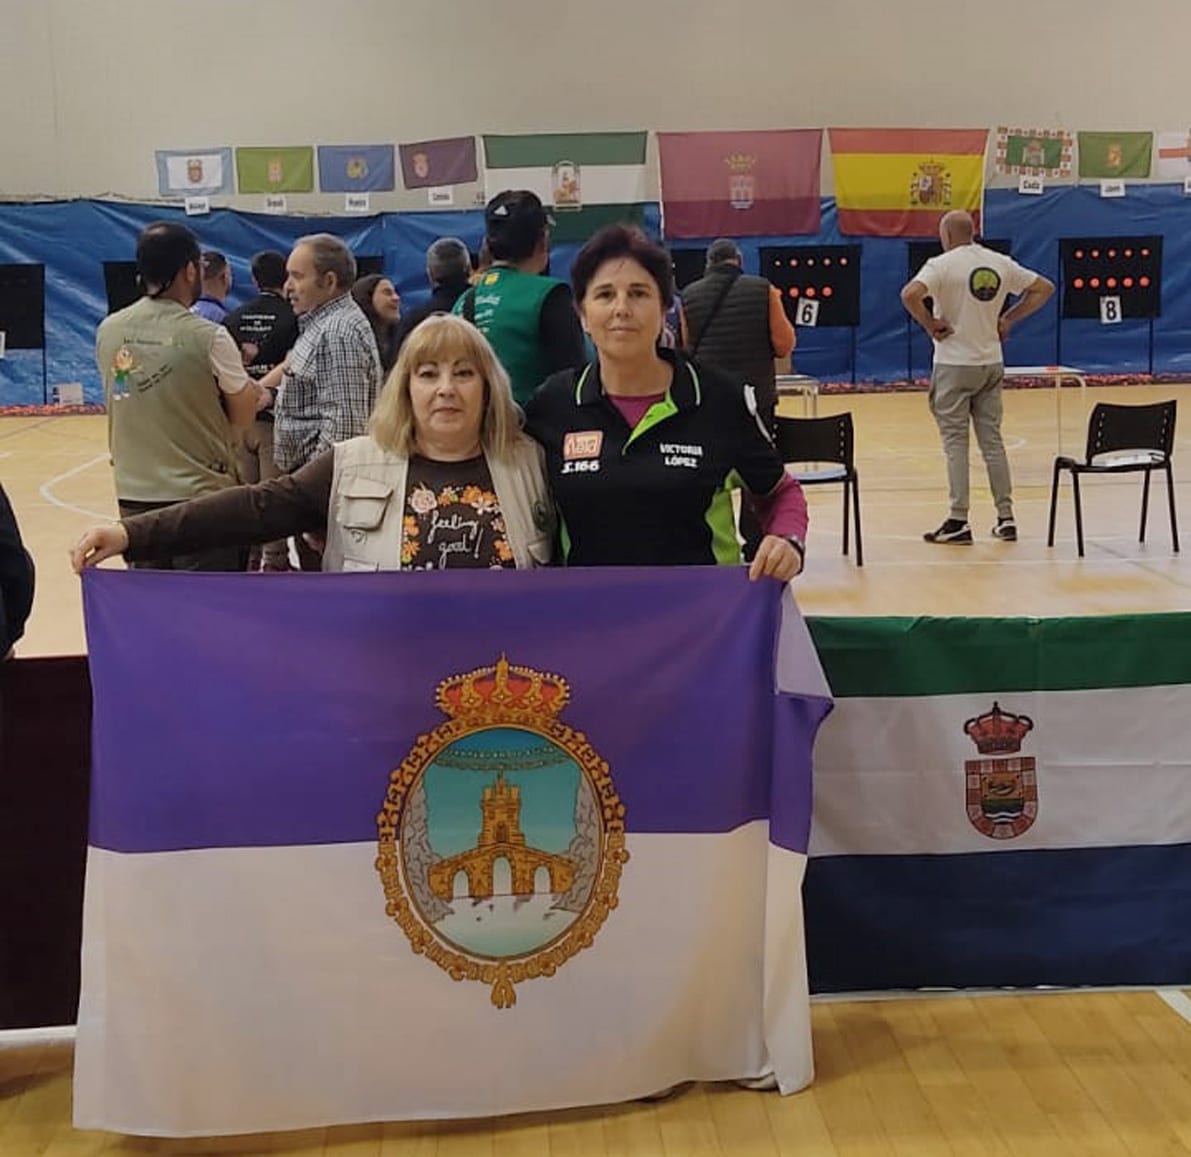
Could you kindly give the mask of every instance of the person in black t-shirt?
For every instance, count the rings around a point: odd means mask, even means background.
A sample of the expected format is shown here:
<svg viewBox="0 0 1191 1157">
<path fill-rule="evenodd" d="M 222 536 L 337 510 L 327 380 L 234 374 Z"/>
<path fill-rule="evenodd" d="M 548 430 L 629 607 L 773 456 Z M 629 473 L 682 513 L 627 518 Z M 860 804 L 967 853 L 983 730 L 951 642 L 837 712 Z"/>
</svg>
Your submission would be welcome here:
<svg viewBox="0 0 1191 1157">
<path fill-rule="evenodd" d="M 263 251 L 252 257 L 251 272 L 259 296 L 226 315 L 223 323 L 240 347 L 248 374 L 258 381 L 283 363 L 299 334 L 297 318 L 283 291 L 286 275 L 286 256 L 278 251 Z M 259 413 L 255 425 L 244 433 L 239 461 L 240 473 L 244 482 L 255 482 L 277 477 L 279 473 L 273 458 L 273 409 L 271 405 Z M 248 570 L 284 571 L 290 569 L 285 541 L 279 541 L 251 550 Z"/>
</svg>

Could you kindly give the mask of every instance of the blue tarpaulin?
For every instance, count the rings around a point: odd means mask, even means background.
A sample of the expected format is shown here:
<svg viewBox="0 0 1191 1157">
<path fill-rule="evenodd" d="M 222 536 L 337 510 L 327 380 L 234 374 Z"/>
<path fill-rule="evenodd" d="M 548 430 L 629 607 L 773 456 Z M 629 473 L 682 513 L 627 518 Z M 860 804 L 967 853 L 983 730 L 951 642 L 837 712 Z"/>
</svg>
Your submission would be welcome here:
<svg viewBox="0 0 1191 1157">
<path fill-rule="evenodd" d="M 221 250 L 231 259 L 235 280 L 231 303 L 239 304 L 252 294 L 248 263 L 253 253 L 266 247 L 287 251 L 297 236 L 327 230 L 343 236 L 358 255 L 379 255 L 405 301 L 411 305 L 428 295 L 423 263 L 426 249 L 438 236 L 457 235 L 476 250 L 484 233 L 482 210 L 390 214 L 345 218 L 302 218 L 217 209 L 207 216 L 186 218 L 180 209 L 155 205 L 91 201 L 0 205 L 0 263 L 45 263 L 48 387 L 64 382 L 83 382 L 87 402 L 102 400 L 93 351 L 95 328 L 107 311 L 102 262 L 132 260 L 138 231 L 153 220 L 178 219 L 193 227 L 204 246 Z M 1047 364 L 1061 360 L 1095 373 L 1147 373 L 1151 360 L 1155 373 L 1191 373 L 1191 200 L 1178 185 L 1131 185 L 1125 198 L 1103 199 L 1093 186 L 1053 187 L 1040 196 L 1021 196 L 1014 190 L 988 190 L 984 224 L 986 236 L 1010 240 L 1014 258 L 1058 282 L 1059 242 L 1062 237 L 1159 234 L 1164 237 L 1162 316 L 1153 322 L 1152 347 L 1149 322 L 1129 321 L 1109 327 L 1090 320 L 1058 321 L 1058 298 L 1015 330 L 1006 357 L 1014 364 Z M 815 237 L 761 237 L 742 240 L 746 269 L 756 271 L 762 246 L 861 243 L 861 325 L 856 329 L 800 330 L 796 369 L 827 380 L 895 381 L 927 373 L 930 355 L 927 339 L 909 325 L 897 295 L 908 274 L 908 243 L 902 239 L 844 237 L 839 233 L 834 200 L 824 199 L 821 232 Z M 44 399 L 41 351 L 11 351 L 0 363 L 0 405 L 40 404 Z M 552 255 L 551 272 L 566 277 L 577 246 L 557 245 Z M 658 206 L 649 205 L 645 225 L 656 236 L 659 224 Z M 683 240 L 683 249 L 700 244 Z"/>
</svg>

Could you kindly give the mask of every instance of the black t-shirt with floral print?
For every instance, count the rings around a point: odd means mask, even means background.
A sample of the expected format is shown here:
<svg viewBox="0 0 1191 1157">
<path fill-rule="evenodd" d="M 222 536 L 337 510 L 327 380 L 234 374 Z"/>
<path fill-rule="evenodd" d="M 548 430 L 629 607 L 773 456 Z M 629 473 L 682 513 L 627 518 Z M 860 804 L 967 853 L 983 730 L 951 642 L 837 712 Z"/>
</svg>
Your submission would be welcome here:
<svg viewBox="0 0 1191 1157">
<path fill-rule="evenodd" d="M 410 460 L 407 479 L 401 556 L 404 569 L 487 568 L 514 567 L 513 552 L 507 540 L 505 523 L 484 455 L 460 462 L 439 462 L 415 456 Z"/>
</svg>

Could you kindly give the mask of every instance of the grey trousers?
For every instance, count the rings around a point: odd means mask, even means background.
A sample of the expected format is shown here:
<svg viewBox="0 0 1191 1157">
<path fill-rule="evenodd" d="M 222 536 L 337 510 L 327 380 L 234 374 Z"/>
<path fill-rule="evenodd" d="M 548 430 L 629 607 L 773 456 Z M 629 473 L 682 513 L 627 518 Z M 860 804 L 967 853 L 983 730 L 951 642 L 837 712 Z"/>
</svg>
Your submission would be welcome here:
<svg viewBox="0 0 1191 1157">
<path fill-rule="evenodd" d="M 950 518 L 967 522 L 969 510 L 969 422 L 974 429 L 977 442 L 986 466 L 990 486 L 998 517 L 1013 517 L 1011 476 L 1001 433 L 1003 364 L 977 366 L 935 365 L 932 374 L 929 395 L 930 407 L 938 426 L 946 458 L 950 498 Z"/>
</svg>

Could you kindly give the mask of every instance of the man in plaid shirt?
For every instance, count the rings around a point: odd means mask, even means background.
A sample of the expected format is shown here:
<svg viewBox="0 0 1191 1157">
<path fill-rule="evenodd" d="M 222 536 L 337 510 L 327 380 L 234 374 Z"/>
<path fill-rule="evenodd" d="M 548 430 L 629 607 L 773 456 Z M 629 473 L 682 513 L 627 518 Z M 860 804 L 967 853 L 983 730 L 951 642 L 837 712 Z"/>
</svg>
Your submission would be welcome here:
<svg viewBox="0 0 1191 1157">
<path fill-rule="evenodd" d="M 341 239 L 329 234 L 316 234 L 299 239 L 288 259 L 285 291 L 299 318 L 300 334 L 287 361 L 275 410 L 275 454 L 279 467 L 292 472 L 337 442 L 364 434 L 381 384 L 381 364 L 371 325 L 349 293 L 357 267 L 351 251 Z"/>
<path fill-rule="evenodd" d="M 280 385 L 274 412 L 274 455 L 278 468 L 292 473 L 335 443 L 364 434 L 383 378 L 379 355 L 371 325 L 349 292 L 356 276 L 356 262 L 346 243 L 331 234 L 314 234 L 298 239 L 287 261 L 285 292 L 299 318 L 299 336 L 286 361 L 261 382 L 266 386 Z M 303 570 L 320 570 L 320 557 L 299 538 L 295 542 Z"/>
</svg>

